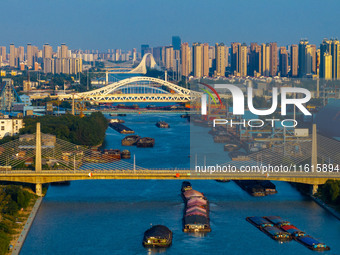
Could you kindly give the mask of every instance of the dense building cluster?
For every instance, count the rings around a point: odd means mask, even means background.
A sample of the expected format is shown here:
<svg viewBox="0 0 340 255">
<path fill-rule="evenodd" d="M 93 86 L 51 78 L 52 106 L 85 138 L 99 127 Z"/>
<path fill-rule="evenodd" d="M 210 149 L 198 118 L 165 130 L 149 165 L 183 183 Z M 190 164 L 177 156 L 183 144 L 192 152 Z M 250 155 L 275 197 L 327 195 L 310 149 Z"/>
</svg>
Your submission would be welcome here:
<svg viewBox="0 0 340 255">
<path fill-rule="evenodd" d="M 9 66 L 13 68 L 41 70 L 45 73 L 55 73 L 76 74 L 83 70 L 82 61 L 90 62 L 101 60 L 109 60 L 115 62 L 135 61 L 140 60 L 146 53 L 151 53 L 159 66 L 174 74 L 174 78 L 179 79 L 190 76 L 198 78 L 205 77 L 224 77 L 228 76 L 247 77 L 272 77 L 313 78 L 317 77 L 329 80 L 340 80 L 340 47 L 339 40 L 333 39 L 324 39 L 318 48 L 304 39 L 297 44 L 279 47 L 276 42 L 258 44 L 254 42 L 247 46 L 245 43 L 233 42 L 228 46 L 223 43 L 217 43 L 213 46 L 206 43 L 194 43 L 190 45 L 186 42 L 181 43 L 181 37 L 173 36 L 171 46 L 150 47 L 146 44 L 141 45 L 141 52 L 134 49 L 124 52 L 120 49 L 110 49 L 105 53 L 101 53 L 97 50 L 70 50 L 64 43 L 54 52 L 52 46 L 45 44 L 41 50 L 28 43 L 26 49 L 21 46 L 17 48 L 11 43 L 9 54 L 4 46 L 0 46 L 0 66 Z"/>
</svg>

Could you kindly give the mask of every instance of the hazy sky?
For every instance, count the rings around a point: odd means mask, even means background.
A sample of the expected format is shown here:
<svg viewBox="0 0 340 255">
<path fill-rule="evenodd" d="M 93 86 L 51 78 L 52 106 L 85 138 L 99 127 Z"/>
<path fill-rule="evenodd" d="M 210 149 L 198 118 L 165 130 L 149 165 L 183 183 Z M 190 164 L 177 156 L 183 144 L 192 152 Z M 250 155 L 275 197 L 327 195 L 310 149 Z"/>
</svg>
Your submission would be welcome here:
<svg viewBox="0 0 340 255">
<path fill-rule="evenodd" d="M 171 35 L 179 35 L 184 42 L 207 42 L 213 44 L 217 42 L 223 42 L 229 45 L 232 41 L 245 42 L 266 42 L 277 41 L 280 46 L 298 42 L 302 38 L 308 38 L 310 42 L 318 44 L 326 37 L 340 37 L 340 1 L 335 0 L 203 0 L 40 0 L 1 0 L 0 31 L 0 45 L 8 46 L 11 42 L 18 46 L 25 45 L 29 42 L 40 47 L 44 42 L 55 46 L 65 42 L 71 49 L 96 49 L 105 50 L 113 48 L 129 49 L 135 47 L 140 51 L 140 44 L 146 43 L 155 46 L 171 44 Z"/>
</svg>

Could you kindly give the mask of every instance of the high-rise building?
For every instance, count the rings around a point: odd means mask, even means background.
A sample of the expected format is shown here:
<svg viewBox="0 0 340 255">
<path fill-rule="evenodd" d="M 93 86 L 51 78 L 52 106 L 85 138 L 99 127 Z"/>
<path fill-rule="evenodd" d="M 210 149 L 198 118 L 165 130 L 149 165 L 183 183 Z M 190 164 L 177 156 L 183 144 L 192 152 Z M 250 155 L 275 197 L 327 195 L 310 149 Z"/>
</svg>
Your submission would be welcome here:
<svg viewBox="0 0 340 255">
<path fill-rule="evenodd" d="M 277 44 L 276 42 L 272 42 L 271 44 L 270 42 L 270 76 L 274 77 L 275 76 L 277 75 L 278 57 Z"/>
<path fill-rule="evenodd" d="M 181 48 L 181 38 L 178 36 L 172 36 L 172 45 L 174 50 L 180 50 Z"/>
<path fill-rule="evenodd" d="M 152 53 L 151 50 L 151 49 L 148 44 L 142 44 L 141 47 L 141 57 L 142 57 L 147 53 Z"/>
<path fill-rule="evenodd" d="M 17 67 L 17 51 L 14 44 L 10 44 L 10 52 L 9 63 L 10 67 Z"/>
<path fill-rule="evenodd" d="M 209 45 L 208 43 L 204 43 L 202 46 L 202 75 L 208 77 L 209 75 Z"/>
<path fill-rule="evenodd" d="M 29 68 L 33 68 L 33 49 L 31 44 L 27 44 L 26 62 L 28 63 L 26 63 Z"/>
<path fill-rule="evenodd" d="M 268 44 L 262 44 L 261 47 L 261 66 L 262 75 L 268 77 L 270 74 L 270 45 Z"/>
<path fill-rule="evenodd" d="M 181 72 L 183 76 L 188 77 L 191 72 L 191 50 L 188 43 L 186 42 L 181 44 Z"/>
<path fill-rule="evenodd" d="M 326 80 L 332 80 L 332 55 L 329 53 L 324 53 L 323 58 L 323 73 L 324 77 L 322 77 Z"/>
<path fill-rule="evenodd" d="M 157 65 L 161 66 L 162 62 L 162 49 L 164 48 L 160 47 L 155 47 L 152 49 L 153 55 L 153 56 L 157 64 Z"/>
<path fill-rule="evenodd" d="M 279 68 L 281 76 L 286 77 L 288 74 L 288 55 L 286 47 L 280 47 L 279 56 Z"/>
<path fill-rule="evenodd" d="M 24 62 L 25 52 L 25 50 L 23 46 L 19 46 L 18 49 L 18 61 L 21 62 L 19 63 Z"/>
<path fill-rule="evenodd" d="M 239 43 L 234 42 L 232 43 L 231 44 L 231 73 L 234 74 L 235 72 L 239 72 L 238 68 L 239 66 L 239 47 L 242 45 Z"/>
<path fill-rule="evenodd" d="M 299 77 L 302 77 L 306 75 L 307 73 L 307 64 L 306 66 L 307 58 L 307 50 L 308 40 L 300 40 L 298 54 L 298 73 Z"/>
<path fill-rule="evenodd" d="M 2 56 L 2 60 L 4 61 L 8 59 L 7 58 L 6 47 L 4 46 L 0 46 L 0 56 Z"/>
<path fill-rule="evenodd" d="M 246 77 L 247 75 L 247 63 L 248 49 L 246 44 L 244 43 L 240 46 L 239 47 L 239 75 L 242 77 Z"/>
<path fill-rule="evenodd" d="M 291 59 L 290 66 L 291 66 L 290 75 L 292 77 L 297 77 L 298 75 L 298 45 L 294 44 L 292 46 L 291 44 L 290 54 Z"/>
<path fill-rule="evenodd" d="M 330 57 L 331 59 L 332 57 L 331 64 L 332 79 L 340 79 L 340 50 L 339 41 L 334 39 L 330 40 L 324 39 L 320 46 L 320 59 L 319 74 L 320 78 L 329 79 L 329 71 L 328 69 L 330 65 L 328 61 L 326 67 L 325 64 L 326 66 L 325 60 L 329 61 Z"/>
<path fill-rule="evenodd" d="M 43 59 L 51 59 L 53 54 L 53 51 L 52 46 L 51 46 L 48 44 L 44 44 L 43 47 L 43 51 L 42 55 Z"/>
<path fill-rule="evenodd" d="M 193 46 L 193 69 L 194 77 L 198 77 L 198 78 L 202 77 L 202 58 L 203 60 L 202 51 L 202 45 L 199 43 L 194 43 Z"/>
<path fill-rule="evenodd" d="M 166 47 L 165 48 L 165 68 L 168 70 L 172 70 L 173 72 L 174 68 L 174 51 L 172 46 L 168 46 Z"/>
<path fill-rule="evenodd" d="M 61 54 L 60 58 L 69 58 L 68 50 L 68 46 L 65 44 L 61 44 Z"/>
<path fill-rule="evenodd" d="M 132 61 L 135 62 L 137 58 L 137 52 L 136 48 L 133 48 L 132 53 Z"/>
<path fill-rule="evenodd" d="M 216 76 L 224 77 L 225 76 L 226 62 L 226 48 L 224 44 L 223 43 L 217 44 L 219 43 L 216 43 L 215 47 L 215 51 L 216 69 Z"/>
<path fill-rule="evenodd" d="M 261 46 L 260 46 L 256 43 L 251 43 L 250 49 L 249 60 L 249 65 L 248 74 L 252 76 L 256 76 L 255 73 L 257 73 L 261 74 Z"/>
</svg>

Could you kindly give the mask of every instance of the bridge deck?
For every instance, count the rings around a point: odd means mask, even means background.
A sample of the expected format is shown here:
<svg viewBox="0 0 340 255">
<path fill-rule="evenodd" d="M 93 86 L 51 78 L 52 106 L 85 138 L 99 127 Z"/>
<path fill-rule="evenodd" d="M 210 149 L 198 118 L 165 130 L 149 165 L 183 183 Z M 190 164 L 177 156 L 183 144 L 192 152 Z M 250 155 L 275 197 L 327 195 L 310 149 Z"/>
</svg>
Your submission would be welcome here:
<svg viewBox="0 0 340 255">
<path fill-rule="evenodd" d="M 37 173 L 34 171 L 25 170 L 5 171 L 0 172 L 0 181 L 7 181 L 31 183 L 48 183 L 62 181 L 85 180 L 112 179 L 131 179 L 149 180 L 153 179 L 166 180 L 174 180 L 178 179 L 193 180 L 211 180 L 218 179 L 241 180 L 263 180 L 282 181 L 295 182 L 309 184 L 324 184 L 329 179 L 340 179 L 340 173 L 303 173 L 299 172 L 281 173 L 270 173 L 269 175 L 261 173 L 216 173 L 212 174 L 204 173 L 196 173 L 190 170 L 151 170 L 99 170 L 85 171 L 51 170 L 47 170 Z"/>
</svg>

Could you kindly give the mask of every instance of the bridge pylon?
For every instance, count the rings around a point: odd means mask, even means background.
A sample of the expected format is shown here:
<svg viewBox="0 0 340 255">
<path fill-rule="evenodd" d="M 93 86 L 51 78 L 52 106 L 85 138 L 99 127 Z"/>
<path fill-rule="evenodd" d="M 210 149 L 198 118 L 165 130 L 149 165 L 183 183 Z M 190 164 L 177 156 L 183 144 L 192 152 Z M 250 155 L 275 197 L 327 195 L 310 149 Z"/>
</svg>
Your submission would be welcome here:
<svg viewBox="0 0 340 255">
<path fill-rule="evenodd" d="M 41 123 L 37 122 L 36 127 L 36 142 L 35 161 L 35 172 L 37 173 L 41 173 L 42 169 L 41 154 L 41 131 L 40 124 Z M 42 196 L 42 184 L 38 182 L 37 181 L 35 189 L 38 196 Z"/>
<path fill-rule="evenodd" d="M 318 162 L 317 147 L 317 129 L 316 124 L 313 124 L 312 133 L 312 147 L 311 164 L 311 168 L 314 173 L 316 172 Z M 312 195 L 316 194 L 318 190 L 318 184 L 313 184 L 312 187 Z"/>
</svg>

